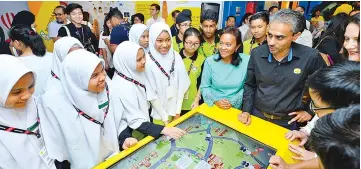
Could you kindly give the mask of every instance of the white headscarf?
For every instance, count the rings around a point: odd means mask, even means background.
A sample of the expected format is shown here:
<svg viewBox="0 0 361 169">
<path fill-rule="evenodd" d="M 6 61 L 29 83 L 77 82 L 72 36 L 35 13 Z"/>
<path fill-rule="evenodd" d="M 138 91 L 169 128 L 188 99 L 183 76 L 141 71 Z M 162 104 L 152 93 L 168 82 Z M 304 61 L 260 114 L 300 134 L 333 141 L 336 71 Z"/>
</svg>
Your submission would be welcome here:
<svg viewBox="0 0 361 169">
<path fill-rule="evenodd" d="M 158 99 L 160 100 L 162 104 L 165 111 L 171 116 L 175 116 L 177 107 L 177 101 L 182 100 L 186 91 L 187 91 L 190 84 L 190 81 L 188 76 L 182 59 L 180 55 L 173 50 L 173 43 L 172 43 L 169 51 L 167 54 L 163 55 L 155 49 L 155 45 L 157 37 L 164 31 L 168 32 L 171 38 L 172 36 L 169 27 L 166 23 L 158 22 L 152 25 L 149 32 L 150 36 L 150 43 L 149 45 L 150 51 L 155 60 L 157 61 L 170 76 L 170 84 L 176 91 L 175 97 L 168 99 L 167 96 L 166 89 L 168 86 L 168 78 L 161 72 L 159 68 L 147 54 L 146 72 L 146 76 L 148 80 L 149 84 L 147 87 L 147 99 L 150 101 Z M 153 118 L 157 119 L 161 119 L 153 108 L 152 113 Z M 174 71 L 171 75 L 170 72 L 173 60 L 175 61 Z"/>
<path fill-rule="evenodd" d="M 93 54 L 83 49 L 71 52 L 63 61 L 60 70 L 61 83 L 63 87 L 61 92 L 50 92 L 42 97 L 43 104 L 46 111 L 53 121 L 53 127 L 62 133 L 59 137 L 64 137 L 66 144 L 66 150 L 69 157 L 68 158 L 73 168 L 90 168 L 101 162 L 110 155 L 117 152 L 119 149 L 116 126 L 114 119 L 114 113 L 111 105 L 105 120 L 104 117 L 104 111 L 98 108 L 99 105 L 107 101 L 107 95 L 105 90 L 99 93 L 93 93 L 88 91 L 88 85 L 92 74 L 100 62 L 104 67 L 104 61 Z M 93 122 L 78 114 L 73 105 L 94 119 L 104 124 L 103 130 L 100 125 Z M 55 158 L 65 158 L 60 156 L 62 152 L 54 154 Z M 110 82 L 107 83 L 110 89 Z"/>
<path fill-rule="evenodd" d="M 39 56 L 41 57 L 35 55 L 27 56 L 23 56 L 17 57 L 24 62 L 26 66 L 37 74 L 35 87 L 35 91 L 34 96 L 39 97 L 44 93 L 44 87 L 46 86 L 48 78 L 51 73 L 51 70 L 53 59 L 52 60 L 53 54 L 51 53 L 45 52 L 47 53 L 43 56 Z"/>
<path fill-rule="evenodd" d="M 166 71 L 169 72 L 171 68 L 172 62 L 175 56 L 175 53 L 173 49 L 173 43 L 171 43 L 171 46 L 169 51 L 167 54 L 163 55 L 156 50 L 155 47 L 156 40 L 160 34 L 164 31 L 168 32 L 171 39 L 172 37 L 172 35 L 170 29 L 168 25 L 162 22 L 157 22 L 153 24 L 152 25 L 149 32 L 149 50 L 154 58 L 155 58 Z"/>
<path fill-rule="evenodd" d="M 57 40 L 54 44 L 54 50 L 53 54 L 54 54 L 53 58 L 52 69 L 53 73 L 60 78 L 60 69 L 61 63 L 68 54 L 70 49 L 73 47 L 77 47 L 84 48 L 80 41 L 77 39 L 73 37 L 70 37 L 66 36 L 68 37 L 63 37 Z M 55 83 L 59 82 L 59 80 L 54 78 L 50 73 L 46 84 L 44 88 L 44 91 L 48 90 L 49 88 L 54 86 Z"/>
<path fill-rule="evenodd" d="M 133 42 L 139 45 L 139 42 L 140 38 L 145 31 L 149 29 L 148 28 L 146 25 L 142 24 L 133 24 L 131 28 L 129 34 L 129 41 Z M 149 51 L 149 47 L 144 51 L 148 52 Z"/>
<path fill-rule="evenodd" d="M 18 128 L 21 129 L 26 129 L 37 123 L 37 108 L 34 97 L 29 98 L 26 104 L 25 108 L 6 108 L 5 105 L 6 101 L 11 90 L 18 80 L 27 73 L 32 72 L 35 80 L 35 73 L 28 69 L 24 63 L 17 58 L 10 55 L 0 55 L 0 85 L 1 83 L 0 92 L 0 124 L 5 126 Z M 48 168 L 38 154 L 41 148 L 41 142 L 42 136 L 39 140 L 35 135 L 30 135 L 14 133 L 4 131 L 0 131 L 0 168 L 35 168 L 44 169 Z M 40 128 L 32 130 L 35 131 Z"/>
<path fill-rule="evenodd" d="M 124 114 L 129 125 L 132 129 L 136 129 L 144 122 L 149 122 L 150 120 L 148 110 L 148 102 L 146 96 L 146 92 L 144 88 L 129 81 L 115 74 L 112 80 L 113 86 L 117 88 L 115 90 L 119 99 L 125 110 Z M 117 71 L 134 80 L 135 80 L 144 85 L 146 85 L 146 80 L 144 72 L 136 72 L 136 61 L 138 50 L 143 48 L 136 43 L 128 41 L 125 41 L 119 45 L 115 51 L 113 60 L 115 68 Z M 115 101 L 114 104 L 120 104 Z"/>
<path fill-rule="evenodd" d="M 60 74 L 60 67 L 61 63 L 68 54 L 70 49 L 73 47 L 77 47 L 84 48 L 80 41 L 77 39 L 73 37 L 63 37 L 59 39 L 54 43 L 54 54 L 52 71 L 57 75 L 59 76 Z"/>
</svg>

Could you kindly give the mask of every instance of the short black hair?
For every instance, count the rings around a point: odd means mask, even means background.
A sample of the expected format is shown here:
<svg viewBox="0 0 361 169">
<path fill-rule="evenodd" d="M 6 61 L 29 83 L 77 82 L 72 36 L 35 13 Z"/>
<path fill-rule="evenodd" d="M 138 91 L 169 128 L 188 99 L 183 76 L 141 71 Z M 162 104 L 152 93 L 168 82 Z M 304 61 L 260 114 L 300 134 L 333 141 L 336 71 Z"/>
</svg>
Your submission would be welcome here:
<svg viewBox="0 0 361 169">
<path fill-rule="evenodd" d="M 123 19 L 123 14 L 121 12 L 117 7 L 113 8 L 110 8 L 110 10 L 108 14 L 110 20 L 112 17 L 120 18 L 118 19 Z"/>
<path fill-rule="evenodd" d="M 317 10 L 318 11 L 322 12 L 321 11 L 319 8 L 315 8 L 312 12 L 312 17 L 315 17 L 316 15 Z"/>
<path fill-rule="evenodd" d="M 340 63 L 327 67 L 320 69 L 313 74 L 308 78 L 306 82 L 306 86 L 315 90 L 315 91 L 322 101 L 326 102 L 332 106 L 341 107 L 345 107 L 351 104 L 360 104 L 360 63 L 355 62 L 351 61 L 345 61 Z"/>
<path fill-rule="evenodd" d="M 26 47 L 30 47 L 34 55 L 42 57 L 43 56 L 46 54 L 46 48 L 44 43 L 42 37 L 33 30 L 30 26 L 26 25 L 18 24 L 11 28 L 9 35 L 10 39 L 14 41 L 15 40 L 21 41 Z"/>
<path fill-rule="evenodd" d="M 232 15 L 233 16 L 228 16 L 227 19 L 228 22 L 229 18 L 234 18 L 235 22 L 236 21 L 236 17 Z"/>
<path fill-rule="evenodd" d="M 239 46 L 237 50 L 237 51 L 234 52 L 232 56 L 231 64 L 235 66 L 239 66 L 240 62 L 241 62 L 241 58 L 239 57 L 239 53 L 243 53 L 243 46 L 242 41 L 241 34 L 238 30 L 237 28 L 233 27 L 227 27 L 223 29 L 220 34 L 220 38 L 223 34 L 229 34 L 233 35 L 236 39 L 236 46 Z M 221 60 L 222 58 L 220 54 L 219 53 L 219 58 L 215 59 L 217 62 Z"/>
<path fill-rule="evenodd" d="M 271 6 L 268 11 L 269 12 L 270 12 L 274 9 L 276 8 L 279 9 L 279 7 L 277 6 Z"/>
<path fill-rule="evenodd" d="M 246 22 L 245 21 L 248 17 L 252 15 L 252 13 L 245 13 L 242 18 L 240 25 L 243 25 L 241 24 Z"/>
<path fill-rule="evenodd" d="M 200 41 L 201 43 L 202 39 L 202 35 L 200 31 L 198 29 L 190 27 L 191 28 L 188 28 L 185 32 L 183 36 L 183 44 L 184 44 L 187 37 L 190 36 L 196 36 Z"/>
<path fill-rule="evenodd" d="M 144 24 L 144 15 L 141 13 L 138 13 L 134 14 L 134 19 L 136 17 L 142 21 Z"/>
<path fill-rule="evenodd" d="M 217 23 L 218 23 L 218 18 L 217 14 L 214 10 L 208 9 L 206 10 L 204 10 L 201 15 L 200 22 L 201 23 L 202 23 L 207 20 L 211 20 Z"/>
<path fill-rule="evenodd" d="M 21 24 L 29 26 L 35 22 L 35 15 L 29 11 L 24 10 L 19 12 L 14 16 L 11 26 L 15 26 L 16 25 Z"/>
<path fill-rule="evenodd" d="M 302 6 L 296 6 L 302 8 L 305 13 L 305 8 Z"/>
<path fill-rule="evenodd" d="M 251 17 L 249 22 L 259 19 L 264 20 L 262 21 L 266 22 L 267 26 L 269 23 L 269 14 L 266 12 L 258 12 L 254 14 L 253 13 L 252 17 Z"/>
<path fill-rule="evenodd" d="M 79 9 L 83 12 L 82 6 L 76 3 L 72 3 L 68 5 L 67 6 L 66 8 L 67 14 L 70 14 L 73 10 L 78 9 Z"/>
<path fill-rule="evenodd" d="M 346 108 L 338 109 L 333 113 L 325 115 L 316 122 L 315 126 L 312 130 L 310 134 L 309 141 L 310 147 L 319 157 L 325 169 L 359 169 L 360 167 L 360 104 L 356 105 L 352 105 Z"/>
<path fill-rule="evenodd" d="M 66 10 L 66 8 L 64 6 L 60 5 L 58 6 L 57 6 L 53 9 L 58 9 L 58 8 L 62 9 L 62 11 L 65 15 L 67 13 Z"/>
<path fill-rule="evenodd" d="M 172 17 L 175 17 L 176 14 L 181 12 L 179 10 L 175 10 L 171 13 Z"/>
<path fill-rule="evenodd" d="M 157 4 L 151 4 L 151 8 L 153 5 L 156 9 L 156 10 L 160 11 L 160 6 Z"/>
</svg>

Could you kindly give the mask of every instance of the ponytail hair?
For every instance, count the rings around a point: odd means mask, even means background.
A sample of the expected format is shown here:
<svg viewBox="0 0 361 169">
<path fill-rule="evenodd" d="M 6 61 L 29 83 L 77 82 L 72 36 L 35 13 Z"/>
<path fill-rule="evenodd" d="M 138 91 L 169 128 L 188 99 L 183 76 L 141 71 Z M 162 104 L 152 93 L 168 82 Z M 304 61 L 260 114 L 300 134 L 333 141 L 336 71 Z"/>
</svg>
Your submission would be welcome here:
<svg viewBox="0 0 361 169">
<path fill-rule="evenodd" d="M 21 41 L 26 47 L 30 47 L 31 48 L 34 55 L 41 57 L 45 55 L 46 53 L 46 48 L 44 43 L 42 37 L 38 34 L 29 26 L 18 24 L 20 25 L 15 25 L 15 26 L 11 28 L 9 35 L 10 39 L 14 41 L 15 40 Z"/>
</svg>

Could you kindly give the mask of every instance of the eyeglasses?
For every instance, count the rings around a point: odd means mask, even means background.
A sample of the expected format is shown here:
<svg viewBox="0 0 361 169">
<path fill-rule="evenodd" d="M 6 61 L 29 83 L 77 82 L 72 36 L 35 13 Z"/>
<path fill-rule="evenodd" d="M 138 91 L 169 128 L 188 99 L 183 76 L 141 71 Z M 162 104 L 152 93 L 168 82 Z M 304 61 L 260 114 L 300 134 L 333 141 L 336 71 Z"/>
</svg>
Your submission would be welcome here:
<svg viewBox="0 0 361 169">
<path fill-rule="evenodd" d="M 194 43 L 185 41 L 185 44 L 193 48 L 196 48 L 200 46 L 200 43 L 196 43 L 198 42 Z"/>
<path fill-rule="evenodd" d="M 226 43 L 220 42 L 219 45 L 221 47 L 223 47 L 223 45 L 226 45 L 227 48 L 229 48 L 233 45 L 229 43 L 224 44 Z"/>
<path fill-rule="evenodd" d="M 53 13 L 54 16 L 59 16 L 63 15 L 63 13 Z"/>
<path fill-rule="evenodd" d="M 188 27 L 188 28 L 193 26 L 190 24 L 180 24 L 181 27 Z"/>
<path fill-rule="evenodd" d="M 319 110 L 335 109 L 341 108 L 338 106 L 333 106 L 322 108 L 320 108 L 316 107 L 316 106 L 313 101 L 312 99 L 309 105 L 309 109 L 313 112 L 311 113 L 317 114 L 316 111 Z"/>
</svg>

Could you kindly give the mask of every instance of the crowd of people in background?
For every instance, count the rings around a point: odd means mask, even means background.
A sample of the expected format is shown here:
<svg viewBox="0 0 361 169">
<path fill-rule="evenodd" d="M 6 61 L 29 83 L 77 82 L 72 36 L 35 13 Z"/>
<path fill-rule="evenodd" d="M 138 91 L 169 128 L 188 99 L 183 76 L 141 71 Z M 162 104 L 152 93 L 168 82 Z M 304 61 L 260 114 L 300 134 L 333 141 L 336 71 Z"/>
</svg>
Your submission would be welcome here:
<svg viewBox="0 0 361 169">
<path fill-rule="evenodd" d="M 0 109 L 0 168 L 61 169 L 78 169 L 91 168 L 118 153 L 135 145 L 146 136 L 159 137 L 163 134 L 177 140 L 187 133 L 179 128 L 166 125 L 203 103 L 225 110 L 232 108 L 242 110 L 238 115 L 239 125 L 251 125 L 254 116 L 291 130 L 284 137 L 289 140 L 300 140 L 300 145 L 289 145 L 289 150 L 298 155 L 293 158 L 301 161 L 294 164 L 288 164 L 279 156 L 270 157 L 269 164 L 272 169 L 319 168 L 331 169 L 342 168 L 355 169 L 360 168 L 359 153 L 360 131 L 360 17 L 359 10 L 346 3 L 340 3 L 328 24 L 316 8 L 310 21 L 305 18 L 305 7 L 299 6 L 293 10 L 271 6 L 268 11 L 243 14 L 240 27 L 235 27 L 237 21 L 235 16 L 227 17 L 225 28 L 218 30 L 218 14 L 209 8 L 201 13 L 199 29 L 192 26 L 192 13 L 188 9 L 172 11 L 173 25 L 167 25 L 159 14 L 160 6 L 154 3 L 150 7 L 151 18 L 145 21 L 144 14 L 138 13 L 131 16 L 131 23 L 126 22 L 121 11 L 116 8 L 111 8 L 104 20 L 103 28 L 99 36 L 94 34 L 90 24 L 84 21 L 84 12 L 81 5 L 73 3 L 65 7 L 59 6 L 54 9 L 55 20 L 48 25 L 49 37 L 55 41 L 53 53 L 47 52 L 41 36 L 36 32 L 35 17 L 30 11 L 22 11 L 15 15 L 9 35 L 10 41 L 0 55 Z"/>
</svg>

